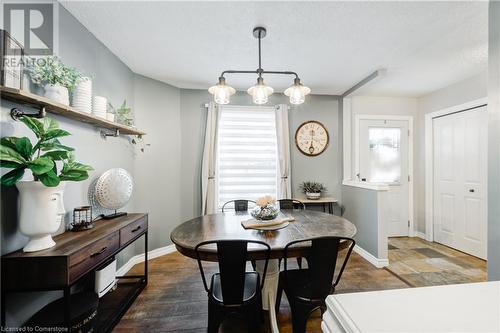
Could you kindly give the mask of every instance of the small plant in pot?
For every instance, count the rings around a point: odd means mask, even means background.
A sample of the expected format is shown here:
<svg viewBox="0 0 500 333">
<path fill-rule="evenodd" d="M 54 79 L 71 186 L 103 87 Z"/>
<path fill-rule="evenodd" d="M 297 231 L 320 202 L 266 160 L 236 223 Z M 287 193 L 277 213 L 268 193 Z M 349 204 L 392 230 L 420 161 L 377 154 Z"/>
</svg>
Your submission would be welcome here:
<svg viewBox="0 0 500 333">
<path fill-rule="evenodd" d="M 58 123 L 54 119 L 46 118 L 42 121 L 22 116 L 21 120 L 35 135 L 38 141 L 33 145 L 28 137 L 1 137 L 0 142 L 0 167 L 11 170 L 0 178 L 1 185 L 10 186 L 16 185 L 19 191 L 20 203 L 20 222 L 19 227 L 21 232 L 30 238 L 29 243 L 22 249 L 26 252 L 38 251 L 52 247 L 55 243 L 50 236 L 59 229 L 60 221 L 57 217 L 62 205 L 62 195 L 66 181 L 81 181 L 88 178 L 92 167 L 75 161 L 73 148 L 61 144 L 59 138 L 71 135 L 67 131 L 60 129 Z M 22 180 L 26 171 L 30 171 L 34 177 L 32 181 Z"/>
<path fill-rule="evenodd" d="M 53 57 L 41 58 L 33 62 L 29 69 L 30 76 L 33 83 L 44 86 L 45 94 L 44 96 L 55 101 L 65 105 L 69 105 L 69 92 L 74 90 L 77 84 L 82 80 L 83 76 L 77 69 L 67 66 L 57 56 L 51 56 Z"/>
<path fill-rule="evenodd" d="M 129 126 L 133 126 L 134 124 L 134 116 L 132 108 L 128 107 L 125 99 L 122 104 L 119 108 L 115 108 L 111 103 L 107 103 L 109 104 L 110 113 L 111 112 L 115 114 L 115 119 L 118 123 L 123 124 Z"/>
<path fill-rule="evenodd" d="M 313 181 L 305 181 L 300 184 L 299 188 L 306 196 L 309 199 L 315 200 L 320 198 L 322 193 L 326 191 L 326 187 L 321 183 Z"/>
</svg>

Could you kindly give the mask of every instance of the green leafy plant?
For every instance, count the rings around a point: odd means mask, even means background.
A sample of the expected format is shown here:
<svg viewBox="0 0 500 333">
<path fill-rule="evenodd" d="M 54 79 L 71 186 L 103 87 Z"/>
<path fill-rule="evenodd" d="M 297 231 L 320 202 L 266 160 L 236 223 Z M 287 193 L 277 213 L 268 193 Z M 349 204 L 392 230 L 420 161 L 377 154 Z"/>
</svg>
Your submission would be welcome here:
<svg viewBox="0 0 500 333">
<path fill-rule="evenodd" d="M 94 169 L 90 166 L 76 162 L 74 155 L 74 149 L 61 144 L 59 138 L 71 135 L 69 132 L 59 128 L 59 124 L 54 120 L 46 117 L 41 121 L 37 119 L 22 116 L 21 121 L 35 134 L 37 141 L 34 146 L 28 137 L 2 137 L 0 140 L 0 167 L 12 170 L 3 175 L 0 180 L 1 184 L 8 186 L 12 186 L 23 177 L 26 169 L 29 169 L 33 175 L 35 181 L 41 181 L 45 186 L 52 187 L 58 186 L 61 181 L 81 181 L 87 179 L 89 176 L 88 172 Z M 63 166 L 58 169 L 57 163 Z"/>
<path fill-rule="evenodd" d="M 321 193 L 326 191 L 326 187 L 321 183 L 313 181 L 303 181 L 299 186 L 300 190 L 305 194 L 306 193 Z"/>
<path fill-rule="evenodd" d="M 109 104 L 110 113 L 114 113 L 116 115 L 116 119 L 118 123 L 123 124 L 128 126 L 132 126 L 134 121 L 134 117 L 132 108 L 128 107 L 126 103 L 126 99 L 119 108 L 114 108 L 114 107 L 111 103 L 107 103 Z"/>
<path fill-rule="evenodd" d="M 48 84 L 59 85 L 68 88 L 69 91 L 73 91 L 76 86 L 83 77 L 82 73 L 76 69 L 65 65 L 58 56 L 51 56 L 53 57 L 41 58 L 33 61 L 29 68 L 29 71 L 32 82 L 41 85 Z"/>
</svg>

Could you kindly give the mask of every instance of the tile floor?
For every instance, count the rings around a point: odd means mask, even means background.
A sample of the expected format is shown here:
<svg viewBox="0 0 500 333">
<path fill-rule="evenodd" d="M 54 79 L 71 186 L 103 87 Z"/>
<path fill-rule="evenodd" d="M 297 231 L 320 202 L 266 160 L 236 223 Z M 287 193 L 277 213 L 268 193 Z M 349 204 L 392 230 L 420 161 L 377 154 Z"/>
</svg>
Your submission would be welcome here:
<svg viewBox="0 0 500 333">
<path fill-rule="evenodd" d="M 479 282 L 486 281 L 487 277 L 486 270 L 486 261 L 437 243 L 428 242 L 420 238 L 398 237 L 389 239 L 389 265 L 388 270 L 395 274 L 401 279 L 413 287 L 417 287 L 448 284 Z"/>
</svg>

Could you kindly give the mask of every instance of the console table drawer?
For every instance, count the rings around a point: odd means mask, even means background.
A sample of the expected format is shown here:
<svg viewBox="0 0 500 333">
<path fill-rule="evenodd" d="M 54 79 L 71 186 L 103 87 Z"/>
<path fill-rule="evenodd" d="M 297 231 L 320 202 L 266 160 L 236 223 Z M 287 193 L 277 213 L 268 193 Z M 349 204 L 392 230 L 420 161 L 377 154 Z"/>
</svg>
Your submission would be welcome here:
<svg viewBox="0 0 500 333">
<path fill-rule="evenodd" d="M 147 218 L 145 217 L 121 229 L 120 230 L 120 246 L 124 246 L 132 240 L 143 234 L 147 229 L 148 227 Z"/>
<path fill-rule="evenodd" d="M 70 256 L 69 261 L 69 280 L 73 281 L 81 275 L 89 271 L 103 262 L 107 258 L 117 251 L 119 247 L 119 233 L 117 231 L 100 240 Z"/>
</svg>

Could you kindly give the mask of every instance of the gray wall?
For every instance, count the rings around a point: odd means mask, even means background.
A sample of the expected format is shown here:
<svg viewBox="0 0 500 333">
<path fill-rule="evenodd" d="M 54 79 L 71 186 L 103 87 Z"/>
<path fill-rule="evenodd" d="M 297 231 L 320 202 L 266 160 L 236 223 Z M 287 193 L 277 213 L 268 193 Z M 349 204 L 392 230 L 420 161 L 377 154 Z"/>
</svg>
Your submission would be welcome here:
<svg viewBox="0 0 500 333">
<path fill-rule="evenodd" d="M 337 96 L 313 95 L 307 96 L 305 104 L 292 107 L 289 112 L 292 176 L 291 182 L 293 195 L 300 195 L 298 188 L 299 183 L 305 180 L 316 180 L 324 183 L 328 189 L 328 195 L 340 198 L 341 171 L 340 166 L 341 161 L 339 135 L 339 100 Z M 204 105 L 212 99 L 211 95 L 205 90 L 191 90 L 181 89 L 181 145 L 182 149 L 181 156 L 181 198 L 181 218 L 186 219 L 199 215 L 201 210 L 201 187 L 200 180 L 201 160 L 205 130 L 206 112 Z M 329 131 L 330 139 L 330 144 L 324 153 L 316 157 L 308 157 L 299 152 L 295 145 L 294 137 L 297 127 L 306 120 L 317 120 L 323 123 Z M 244 92 L 238 92 L 231 98 L 231 104 L 240 105 L 252 105 L 251 96 Z M 267 105 L 288 104 L 288 98 L 282 94 L 272 94 Z"/>
<path fill-rule="evenodd" d="M 378 242 L 379 236 L 379 227 L 378 218 L 379 214 L 378 199 L 378 192 L 376 191 L 357 187 L 347 186 L 342 186 L 342 197 L 343 203 L 346 208 L 344 217 L 355 225 L 357 229 L 357 232 L 355 238 L 357 245 L 376 257 L 379 257 L 379 246 Z"/>
<path fill-rule="evenodd" d="M 169 235 L 173 228 L 180 222 L 181 188 L 181 160 L 180 93 L 180 89 L 136 74 L 134 81 L 135 93 L 136 125 L 148 134 L 144 137 L 143 152 L 137 149 L 135 159 L 135 210 L 143 212 L 148 212 L 150 229 L 148 246 L 150 250 L 165 246 L 171 243 Z M 138 244 L 142 247 L 142 241 Z"/>
<path fill-rule="evenodd" d="M 94 90 L 95 94 L 108 97 L 112 102 L 117 104 L 126 99 L 133 105 L 133 72 L 126 66 L 64 9 L 61 5 L 59 9 L 60 25 L 60 56 L 65 62 L 82 70 L 87 74 L 94 76 Z M 122 167 L 134 173 L 134 149 L 126 137 L 102 139 L 97 129 L 90 125 L 51 115 L 60 122 L 61 127 L 71 132 L 72 136 L 64 139 L 64 143 L 75 148 L 78 160 L 93 166 L 95 170 L 88 181 L 73 183 L 68 183 L 64 195 L 65 208 L 69 212 L 75 207 L 87 203 L 87 190 L 90 180 L 109 168 Z M 28 240 L 17 231 L 17 190 L 13 188 L 2 188 L 1 207 L 1 254 L 22 248 Z M 23 322 L 37 309 L 51 299 L 61 294 L 58 293 L 26 294 L 8 298 L 8 324 L 19 324 Z M 35 139 L 21 123 L 12 121 L 9 115 L 10 109 L 16 105 L 1 99 L 1 121 L 0 126 L 1 136 L 28 136 L 33 140 Z M 132 254 L 134 249 L 127 249 L 123 256 L 127 257 Z M 124 210 L 133 210 L 134 203 L 132 202 Z M 65 217 L 69 221 L 69 213 Z"/>
<path fill-rule="evenodd" d="M 489 136 L 488 147 L 489 151 L 488 174 L 488 280 L 500 280 L 500 207 L 499 203 L 500 195 L 500 2 L 490 1 L 489 24 L 489 104 L 488 109 L 490 118 L 489 121 Z"/>
</svg>

